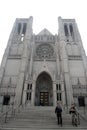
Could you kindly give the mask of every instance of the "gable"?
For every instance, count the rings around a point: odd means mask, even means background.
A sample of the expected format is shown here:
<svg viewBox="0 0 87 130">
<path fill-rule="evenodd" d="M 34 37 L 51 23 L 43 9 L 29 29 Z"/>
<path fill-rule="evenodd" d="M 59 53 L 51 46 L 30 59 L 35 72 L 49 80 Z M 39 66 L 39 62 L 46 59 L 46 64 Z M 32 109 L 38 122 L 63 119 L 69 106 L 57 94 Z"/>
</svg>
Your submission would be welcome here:
<svg viewBox="0 0 87 130">
<path fill-rule="evenodd" d="M 39 33 L 37 34 L 40 35 L 54 35 L 50 32 L 45 28 L 46 29 L 44 29 Z"/>
</svg>

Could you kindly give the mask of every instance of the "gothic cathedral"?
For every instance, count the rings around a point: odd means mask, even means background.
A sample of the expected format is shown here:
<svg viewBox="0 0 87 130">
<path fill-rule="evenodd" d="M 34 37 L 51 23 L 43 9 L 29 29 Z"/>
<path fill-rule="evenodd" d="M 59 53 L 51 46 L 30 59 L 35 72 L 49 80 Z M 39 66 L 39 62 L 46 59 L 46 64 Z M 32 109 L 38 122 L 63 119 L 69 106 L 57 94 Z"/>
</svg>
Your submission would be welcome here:
<svg viewBox="0 0 87 130">
<path fill-rule="evenodd" d="M 64 106 L 68 106 L 72 103 L 74 103 L 78 106 L 82 106 L 87 105 L 87 59 L 82 43 L 81 39 L 75 19 L 62 19 L 60 16 L 58 19 L 59 26 L 58 35 L 54 35 L 45 28 L 41 32 L 36 35 L 33 32 L 32 25 L 33 21 L 33 17 L 31 15 L 31 17 L 24 19 L 17 18 L 15 22 L 11 33 L 8 42 L 7 47 L 3 56 L 3 57 L 0 70 L 0 105 L 13 105 L 11 104 L 18 105 L 41 106 L 55 106 L 57 102 L 57 101 L 61 101 L 62 105 Z"/>
</svg>

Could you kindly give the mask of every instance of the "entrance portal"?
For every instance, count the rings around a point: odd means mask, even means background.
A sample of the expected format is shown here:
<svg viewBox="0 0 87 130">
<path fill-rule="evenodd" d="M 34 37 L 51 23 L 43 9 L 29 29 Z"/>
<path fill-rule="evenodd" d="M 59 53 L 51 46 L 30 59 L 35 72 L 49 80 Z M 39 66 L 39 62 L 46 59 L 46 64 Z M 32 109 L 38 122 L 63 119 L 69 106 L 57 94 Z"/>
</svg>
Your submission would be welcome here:
<svg viewBox="0 0 87 130">
<path fill-rule="evenodd" d="M 35 105 L 38 106 L 52 106 L 53 104 L 53 94 L 52 81 L 51 77 L 45 72 L 44 72 L 40 74 L 37 79 L 36 84 L 35 100 Z"/>
</svg>

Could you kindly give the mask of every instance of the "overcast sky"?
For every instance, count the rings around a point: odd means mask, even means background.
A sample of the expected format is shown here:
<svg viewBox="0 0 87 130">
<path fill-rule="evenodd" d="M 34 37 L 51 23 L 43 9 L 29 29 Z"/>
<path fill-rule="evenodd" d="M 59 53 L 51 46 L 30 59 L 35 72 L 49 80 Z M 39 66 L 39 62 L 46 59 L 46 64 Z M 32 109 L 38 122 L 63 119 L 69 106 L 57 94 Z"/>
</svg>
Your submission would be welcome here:
<svg viewBox="0 0 87 130">
<path fill-rule="evenodd" d="M 2 57 L 4 52 L 7 45 L 8 39 L 12 29 L 13 25 L 14 22 L 16 18 L 28 18 L 31 16 L 33 16 L 33 32 L 36 34 L 40 32 L 43 28 L 47 28 L 50 32 L 54 34 L 58 33 L 58 17 L 60 16 L 63 18 L 75 18 L 80 32 L 83 43 L 85 50 L 87 55 L 87 3 L 86 5 L 87 0 L 1 0 L 0 3 L 0 62 L 1 64 Z"/>
</svg>

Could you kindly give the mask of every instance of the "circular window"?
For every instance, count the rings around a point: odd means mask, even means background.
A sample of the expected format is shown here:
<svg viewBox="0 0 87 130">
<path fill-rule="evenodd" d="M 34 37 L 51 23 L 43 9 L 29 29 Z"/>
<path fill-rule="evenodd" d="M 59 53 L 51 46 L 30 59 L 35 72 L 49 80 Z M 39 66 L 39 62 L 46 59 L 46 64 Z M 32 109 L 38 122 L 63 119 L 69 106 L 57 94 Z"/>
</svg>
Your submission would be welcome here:
<svg viewBox="0 0 87 130">
<path fill-rule="evenodd" d="M 54 52 L 53 47 L 48 44 L 41 44 L 43 45 L 39 45 L 36 50 L 36 54 L 38 58 L 42 59 L 46 58 L 44 59 L 49 59 L 53 57 Z"/>
</svg>

